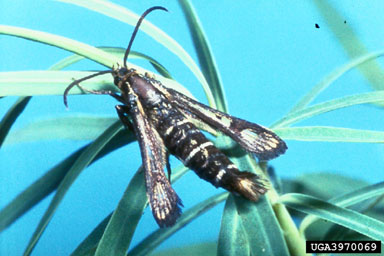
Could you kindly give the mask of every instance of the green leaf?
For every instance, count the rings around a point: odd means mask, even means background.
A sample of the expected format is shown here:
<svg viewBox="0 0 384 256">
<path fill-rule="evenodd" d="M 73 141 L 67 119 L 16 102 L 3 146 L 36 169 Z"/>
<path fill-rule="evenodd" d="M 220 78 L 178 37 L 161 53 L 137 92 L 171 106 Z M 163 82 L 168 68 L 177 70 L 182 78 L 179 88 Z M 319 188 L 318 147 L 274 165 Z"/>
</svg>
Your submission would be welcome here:
<svg viewBox="0 0 384 256">
<path fill-rule="evenodd" d="M 115 255 L 113 256 L 125 255 L 129 247 L 132 238 L 146 205 L 147 200 L 145 183 L 144 180 L 144 171 L 140 168 L 131 180 L 118 205 L 112 215 L 97 247 L 95 254 L 96 256 L 107 255 Z"/>
<path fill-rule="evenodd" d="M 237 209 L 250 245 L 251 251 L 253 255 L 259 255 L 263 253 L 267 255 L 289 255 L 287 245 L 283 235 L 282 230 L 275 216 L 270 203 L 263 196 L 256 205 L 240 197 L 235 199 Z"/>
<path fill-rule="evenodd" d="M 224 255 L 235 255 L 239 256 L 243 255 L 246 256 L 251 255 L 250 242 L 246 233 L 243 225 L 239 215 L 237 211 L 236 205 L 234 200 L 234 196 L 230 195 L 227 200 L 224 213 L 223 213 L 221 226 L 218 243 L 218 248 L 217 255 L 223 256 Z"/>
<path fill-rule="evenodd" d="M 24 253 L 26 255 L 30 255 L 32 251 L 52 217 L 54 213 L 70 187 L 84 168 L 86 168 L 96 156 L 100 151 L 116 134 L 122 127 L 121 122 L 117 121 L 95 140 L 77 159 L 68 172 L 65 177 L 61 182 L 57 189 L 56 193 L 44 215 L 40 221 Z"/>
<path fill-rule="evenodd" d="M 0 95 L 7 96 L 20 96 L 43 95 L 63 95 L 65 89 L 73 80 L 75 78 L 83 77 L 94 73 L 95 72 L 72 71 L 18 71 L 14 72 L 0 72 Z M 113 86 L 111 76 L 108 74 L 95 77 L 94 79 L 82 82 L 82 86 L 92 90 L 109 89 L 117 92 L 117 88 Z M 74 87 L 68 94 L 79 94 L 83 93 L 78 87 Z"/>
<path fill-rule="evenodd" d="M 320 13 L 324 18 L 332 32 L 334 36 L 339 42 L 344 49 L 347 54 L 352 58 L 358 57 L 369 53 L 367 49 L 359 38 L 358 34 L 354 31 L 352 26 L 345 25 L 343 21 L 345 20 L 345 15 L 337 11 L 332 5 L 329 1 L 324 0 L 322 1 L 312 1 L 318 9 Z M 384 73 L 378 62 L 375 60 L 362 64 L 364 65 L 357 66 L 359 70 L 370 83 L 373 88 L 377 90 L 384 90 L 383 82 L 384 78 Z"/>
<path fill-rule="evenodd" d="M 377 51 L 379 52 L 370 53 L 355 59 L 348 63 L 340 67 L 335 70 L 312 88 L 290 111 L 288 114 L 291 114 L 304 108 L 311 102 L 323 91 L 327 88 L 334 82 L 343 75 L 352 69 L 373 59 L 380 57 L 384 55 L 384 51 Z"/>
<path fill-rule="evenodd" d="M 12 224 L 16 220 L 51 193 L 56 190 L 67 173 L 78 157 L 82 154 L 86 147 L 83 147 L 70 155 L 50 170 L 40 178 L 28 187 L 7 205 L 0 211 L 0 232 Z M 134 135 L 124 130 L 124 131 L 119 132 L 97 156 L 94 160 L 95 161 L 112 151 L 127 144 L 128 143 L 134 140 Z"/>
<path fill-rule="evenodd" d="M 13 132 L 12 131 L 6 141 L 6 145 L 23 142 L 31 142 L 36 141 L 65 139 L 70 140 L 93 140 L 98 137 L 101 133 L 113 124 L 118 119 L 114 118 L 80 115 L 76 116 L 53 118 L 45 120 L 39 120 L 30 124 L 23 128 Z"/>
<path fill-rule="evenodd" d="M 0 34 L 19 37 L 38 42 L 50 45 L 67 50 L 108 67 L 111 68 L 115 65 L 118 64 L 122 65 L 121 60 L 114 55 L 106 52 L 95 47 L 64 37 L 44 32 L 12 26 L 0 25 Z M 0 77 L 0 97 L 3 96 L 12 95 L 23 96 L 36 95 L 35 89 L 27 86 L 28 94 L 20 90 L 13 94 L 5 92 L 13 92 L 12 88 L 7 83 L 7 77 L 3 74 L 9 75 L 13 73 L 17 73 L 19 72 L 4 72 Z M 40 87 L 38 91 L 43 95 L 54 94 L 62 94 L 63 92 L 58 93 L 57 88 L 52 90 L 50 85 L 46 84 L 44 90 Z M 160 81 L 168 87 L 175 87 L 177 83 L 173 80 L 158 76 L 155 78 Z M 140 73 L 144 74 L 146 73 L 153 74 L 153 73 L 131 63 L 126 64 L 135 69 Z M 67 81 L 67 85 L 72 82 L 73 76 L 71 76 Z M 39 81 L 45 83 L 48 81 Z"/>
<path fill-rule="evenodd" d="M 284 139 L 289 140 L 312 141 L 337 142 L 350 142 L 373 143 L 380 143 L 384 142 L 384 131 L 380 131 L 362 130 L 345 128 L 333 127 L 312 126 L 310 127 L 286 127 L 273 129 L 277 134 Z"/>
<path fill-rule="evenodd" d="M 199 63 L 203 73 L 207 80 L 215 100 L 216 105 L 218 110 L 225 112 L 227 112 L 228 108 L 224 91 L 221 80 L 214 57 L 211 51 L 209 43 L 206 36 L 199 19 L 193 7 L 191 2 L 187 0 L 179 0 L 179 3 L 184 13 L 188 26 L 193 42 L 194 47 L 198 57 Z"/>
<path fill-rule="evenodd" d="M 344 97 L 328 101 L 314 105 L 288 115 L 283 118 L 272 125 L 272 128 L 284 127 L 308 118 L 324 113 L 338 109 L 350 106 L 367 103 L 373 103 L 383 101 L 384 97 L 384 92 L 374 91 L 376 92 L 363 93 Z"/>
<path fill-rule="evenodd" d="M 319 199 L 305 195 L 291 193 L 293 194 L 286 194 L 282 196 L 279 201 L 287 206 L 308 214 L 312 214 L 318 217 L 343 226 L 367 236 L 375 240 L 379 240 L 384 242 L 384 223 L 352 210 L 343 208 Z"/>
<path fill-rule="evenodd" d="M 74 79 L 78 79 L 95 73 L 96 72 L 73 71 L 18 71 L 16 72 L 0 72 L 0 95 L 5 96 L 19 96 L 42 95 L 63 95 L 63 92 Z M 116 92 L 118 92 L 117 86 L 113 85 L 113 80 L 110 74 L 104 74 L 82 82 L 81 85 L 89 90 L 110 90 Z M 176 90 L 193 98 L 190 92 L 173 80 L 157 77 L 158 78 L 166 82 L 166 86 Z M 76 86 L 68 94 L 83 94 L 84 92 Z"/>
<path fill-rule="evenodd" d="M 196 205 L 184 213 L 182 215 L 173 227 L 159 229 L 151 234 L 143 240 L 130 251 L 128 255 L 132 256 L 147 255 L 151 252 L 165 240 L 196 218 L 203 214 L 210 209 L 226 199 L 228 196 L 228 191 L 211 197 Z"/>
<path fill-rule="evenodd" d="M 201 84 L 204 90 L 207 97 L 209 103 L 212 107 L 216 108 L 215 102 L 211 92 L 208 84 L 204 76 L 196 64 L 191 57 L 174 39 L 170 37 L 164 32 L 148 21 L 144 20 L 140 28 L 140 30 L 147 34 L 151 37 L 156 41 L 164 46 L 170 51 L 180 58 L 185 65 L 190 69 L 197 78 Z M 107 1 L 91 0 L 87 1 L 77 0 L 57 0 L 62 2 L 74 4 L 102 14 L 109 17 L 113 18 L 125 23 L 135 26 L 140 16 L 136 14 L 122 6 Z"/>
<path fill-rule="evenodd" d="M 3 118 L 0 123 L 0 148 L 2 147 L 3 143 L 9 132 L 9 131 L 16 120 L 21 114 L 25 108 L 31 98 L 29 97 L 20 97 L 7 112 Z"/>
<path fill-rule="evenodd" d="M 121 60 L 113 55 L 106 53 L 106 52 L 89 45 L 61 36 L 39 31 L 25 28 L 4 25 L 0 25 L 0 34 L 19 37 L 22 38 L 42 43 L 54 46 L 62 49 L 67 50 L 90 59 L 103 65 L 108 67 L 112 67 L 112 65 L 117 63 L 121 63 Z"/>
<path fill-rule="evenodd" d="M 342 207 L 347 207 L 361 202 L 372 198 L 384 195 L 384 182 L 382 182 L 377 184 L 373 185 L 366 186 L 364 187 L 330 199 L 328 202 L 336 205 Z M 301 222 L 300 228 L 300 232 L 304 235 L 305 230 L 319 218 L 309 215 Z"/>
<path fill-rule="evenodd" d="M 95 255 L 96 250 L 98 242 L 99 242 L 108 224 L 113 213 L 112 211 L 108 216 L 104 218 L 102 222 L 97 226 L 75 250 L 71 255 L 72 256 L 91 256 Z"/>
</svg>

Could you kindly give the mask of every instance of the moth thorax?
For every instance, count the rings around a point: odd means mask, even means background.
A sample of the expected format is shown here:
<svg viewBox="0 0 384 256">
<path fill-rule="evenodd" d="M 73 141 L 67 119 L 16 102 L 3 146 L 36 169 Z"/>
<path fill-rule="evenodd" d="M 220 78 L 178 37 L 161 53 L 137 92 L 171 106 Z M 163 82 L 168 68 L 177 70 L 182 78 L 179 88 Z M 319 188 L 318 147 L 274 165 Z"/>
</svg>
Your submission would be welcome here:
<svg viewBox="0 0 384 256">
<path fill-rule="evenodd" d="M 162 100 L 161 94 L 156 90 L 149 80 L 146 79 L 139 76 L 133 76 L 131 81 L 129 81 L 135 93 L 142 99 L 143 99 L 146 105 L 158 105 Z"/>
</svg>

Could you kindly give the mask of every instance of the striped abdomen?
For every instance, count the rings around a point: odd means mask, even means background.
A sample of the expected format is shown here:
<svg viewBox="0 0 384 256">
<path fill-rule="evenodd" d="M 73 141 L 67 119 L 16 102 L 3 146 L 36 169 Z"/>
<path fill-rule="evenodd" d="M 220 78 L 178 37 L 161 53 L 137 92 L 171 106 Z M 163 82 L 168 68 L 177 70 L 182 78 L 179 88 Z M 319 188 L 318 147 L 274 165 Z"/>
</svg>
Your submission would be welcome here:
<svg viewBox="0 0 384 256">
<path fill-rule="evenodd" d="M 157 130 L 162 137 L 164 142 L 170 153 L 174 155 L 182 161 L 184 165 L 195 171 L 199 177 L 211 183 L 217 187 L 222 187 L 229 191 L 237 193 L 251 200 L 256 201 L 260 194 L 264 194 L 266 190 L 258 176 L 249 172 L 240 172 L 236 166 L 218 149 L 201 133 L 199 129 L 186 118 L 176 109 L 172 108 L 169 104 L 163 103 L 155 112 L 156 117 L 152 116 L 153 123 L 155 123 Z"/>
</svg>

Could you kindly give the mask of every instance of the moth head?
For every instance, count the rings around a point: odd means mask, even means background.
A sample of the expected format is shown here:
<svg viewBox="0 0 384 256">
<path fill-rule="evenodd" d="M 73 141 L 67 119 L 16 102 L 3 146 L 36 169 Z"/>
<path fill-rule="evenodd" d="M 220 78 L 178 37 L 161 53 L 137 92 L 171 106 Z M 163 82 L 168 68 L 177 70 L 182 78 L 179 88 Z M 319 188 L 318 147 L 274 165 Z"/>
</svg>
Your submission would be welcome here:
<svg viewBox="0 0 384 256">
<path fill-rule="evenodd" d="M 124 78 L 125 78 L 125 81 L 129 73 L 129 71 L 126 67 L 122 67 L 117 69 L 112 72 L 112 75 L 114 79 L 114 84 L 119 87 L 119 85 Z"/>
</svg>

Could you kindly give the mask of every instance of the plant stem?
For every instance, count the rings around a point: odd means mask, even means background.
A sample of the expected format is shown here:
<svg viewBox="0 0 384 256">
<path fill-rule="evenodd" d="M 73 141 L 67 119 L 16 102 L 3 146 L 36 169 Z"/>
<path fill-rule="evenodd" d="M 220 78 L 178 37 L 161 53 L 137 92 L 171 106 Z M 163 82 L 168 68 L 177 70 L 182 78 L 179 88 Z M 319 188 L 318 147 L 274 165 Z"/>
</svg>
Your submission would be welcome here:
<svg viewBox="0 0 384 256">
<path fill-rule="evenodd" d="M 279 197 L 276 191 L 272 187 L 268 194 L 271 203 L 276 216 L 279 223 L 283 231 L 284 236 L 289 250 L 291 255 L 306 255 L 305 242 L 304 238 L 300 236 L 299 232 L 288 211 L 283 204 L 277 202 Z"/>
</svg>

